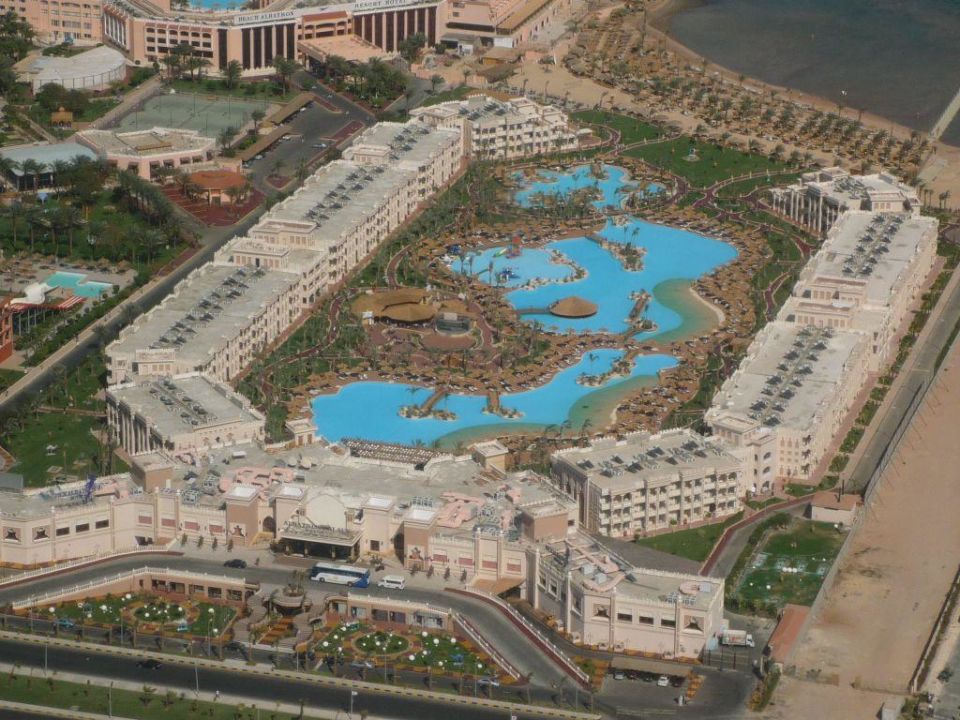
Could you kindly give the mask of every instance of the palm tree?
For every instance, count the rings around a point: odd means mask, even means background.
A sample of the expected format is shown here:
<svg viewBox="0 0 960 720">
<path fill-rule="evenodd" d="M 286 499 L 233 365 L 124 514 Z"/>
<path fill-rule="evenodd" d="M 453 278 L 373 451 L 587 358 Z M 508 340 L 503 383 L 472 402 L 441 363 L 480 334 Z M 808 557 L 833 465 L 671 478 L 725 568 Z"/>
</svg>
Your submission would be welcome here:
<svg viewBox="0 0 960 720">
<path fill-rule="evenodd" d="M 17 239 L 18 219 L 24 215 L 24 206 L 19 200 L 15 200 L 5 209 L 5 213 L 10 219 L 12 231 L 13 248 L 17 248 Z"/>
<path fill-rule="evenodd" d="M 21 162 L 20 166 L 23 176 L 26 177 L 32 176 L 35 192 L 38 188 L 39 173 L 41 172 L 39 163 L 32 159 L 28 159 Z"/>
<path fill-rule="evenodd" d="M 218 136 L 218 142 L 221 147 L 221 152 L 224 152 L 230 145 L 237 134 L 237 129 L 231 125 L 222 129 Z"/>
<path fill-rule="evenodd" d="M 250 116 L 252 120 L 254 125 L 253 129 L 254 135 L 258 134 L 260 124 L 264 119 L 266 114 L 264 110 L 260 109 L 254 109 Z"/>
<path fill-rule="evenodd" d="M 242 76 L 243 68 L 241 62 L 234 60 L 228 63 L 224 69 L 223 74 L 223 79 L 225 87 L 232 89 L 237 86 Z"/>
<path fill-rule="evenodd" d="M 277 78 L 280 82 L 284 92 L 287 92 L 290 79 L 298 68 L 298 64 L 294 61 L 282 56 L 276 56 L 273 60 L 272 64 L 276 72 Z"/>
<path fill-rule="evenodd" d="M 433 74 L 430 79 L 431 87 L 431 93 L 436 93 L 437 87 L 443 84 L 444 80 L 443 77 L 438 74 Z"/>
</svg>

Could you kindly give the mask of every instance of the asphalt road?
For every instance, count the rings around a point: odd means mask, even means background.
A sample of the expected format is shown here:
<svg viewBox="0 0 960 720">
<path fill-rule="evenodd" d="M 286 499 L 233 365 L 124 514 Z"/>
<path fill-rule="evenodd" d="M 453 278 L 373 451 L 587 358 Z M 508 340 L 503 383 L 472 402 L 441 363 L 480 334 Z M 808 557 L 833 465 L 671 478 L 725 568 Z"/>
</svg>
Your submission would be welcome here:
<svg viewBox="0 0 960 720">
<path fill-rule="evenodd" d="M 942 308 L 938 317 L 930 321 L 934 323 L 925 342 L 914 349 L 914 363 L 895 395 L 891 409 L 880 421 L 875 433 L 870 439 L 859 460 L 850 473 L 846 490 L 862 491 L 871 478 L 909 408 L 912 399 L 919 388 L 933 377 L 937 357 L 945 345 L 960 315 L 960 284 L 957 284 L 949 295 L 941 298 Z"/>
<path fill-rule="evenodd" d="M 350 699 L 349 689 L 280 677 L 265 679 L 240 672 L 193 666 L 189 660 L 164 662 L 159 669 L 143 669 L 126 657 L 117 657 L 93 651 L 49 646 L 45 652 L 48 671 L 80 674 L 107 681 L 112 680 L 176 688 L 192 693 L 198 685 L 202 694 L 219 690 L 224 695 L 248 698 L 265 708 L 278 699 L 294 703 L 303 699 L 308 707 L 334 712 L 348 710 Z M 354 700 L 354 713 L 365 710 L 374 716 L 418 720 L 429 717 L 438 717 L 451 711 L 449 704 L 426 699 L 361 690 Z M 5 663 L 18 663 L 23 668 L 44 668 L 44 646 L 0 639 L 0 655 Z M 457 706 L 455 712 L 460 720 L 503 720 L 504 711 L 480 706 Z M 520 718 L 532 718 L 536 716 L 519 708 L 512 712 Z"/>
<path fill-rule="evenodd" d="M 332 111 L 319 102 L 296 114 L 286 125 L 290 137 L 276 144 L 259 160 L 252 161 L 248 167 L 253 182 L 260 190 L 269 194 L 278 190 L 264 181 L 278 166 L 280 175 L 290 177 L 294 175 L 301 159 L 308 164 L 320 158 L 327 150 L 314 147 L 318 143 L 325 142 L 346 125 L 352 123 L 368 126 L 376 122 L 376 118 L 364 109 L 340 96 L 327 91 L 321 85 L 313 92 L 317 98 L 336 107 L 337 112 Z M 300 73 L 303 78 L 312 77 L 305 73 Z"/>
</svg>

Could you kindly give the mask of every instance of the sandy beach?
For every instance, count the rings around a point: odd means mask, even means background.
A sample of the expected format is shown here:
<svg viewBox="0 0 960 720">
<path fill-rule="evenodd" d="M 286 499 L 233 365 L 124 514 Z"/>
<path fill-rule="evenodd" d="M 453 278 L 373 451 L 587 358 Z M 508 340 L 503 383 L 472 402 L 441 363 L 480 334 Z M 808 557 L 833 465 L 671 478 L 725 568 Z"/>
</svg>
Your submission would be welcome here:
<svg viewBox="0 0 960 720">
<path fill-rule="evenodd" d="M 938 140 L 919 173 L 919 178 L 934 190 L 935 195 L 948 190 L 953 199 L 947 203 L 948 207 L 959 207 L 957 200 L 960 196 L 960 148 Z M 660 40 L 665 48 L 678 56 L 698 65 L 704 57 L 669 35 L 670 18 L 683 10 L 700 4 L 698 0 L 652 0 L 647 6 L 648 27 L 651 36 Z M 742 75 L 707 58 L 709 62 L 707 70 L 721 77 L 727 82 L 735 83 L 760 94 L 775 92 L 781 97 L 826 113 L 837 113 L 837 105 L 834 101 L 788 87 L 767 83 L 752 77 L 746 77 L 741 81 Z M 894 136 L 904 139 L 919 131 L 874 113 L 853 108 L 843 108 L 843 117 L 858 118 L 865 127 L 886 130 Z"/>
</svg>

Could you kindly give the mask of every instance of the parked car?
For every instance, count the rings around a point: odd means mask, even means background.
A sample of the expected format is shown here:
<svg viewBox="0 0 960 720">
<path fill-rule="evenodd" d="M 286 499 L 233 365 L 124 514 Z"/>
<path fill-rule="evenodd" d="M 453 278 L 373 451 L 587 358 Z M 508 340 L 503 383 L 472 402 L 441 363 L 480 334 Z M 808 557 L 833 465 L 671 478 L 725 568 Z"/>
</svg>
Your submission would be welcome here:
<svg viewBox="0 0 960 720">
<path fill-rule="evenodd" d="M 661 675 L 657 681 L 657 687 L 668 687 L 670 683 L 669 677 L 665 675 Z"/>
<path fill-rule="evenodd" d="M 622 671 L 614 671 L 613 676 L 614 680 L 624 680 L 626 677 L 625 673 Z"/>
<path fill-rule="evenodd" d="M 405 580 L 403 577 L 394 575 L 386 575 L 378 581 L 377 585 L 384 588 L 402 590 L 405 588 Z"/>
<path fill-rule="evenodd" d="M 478 679 L 476 683 L 480 686 L 500 687 L 500 681 L 495 677 L 486 676 Z"/>
<path fill-rule="evenodd" d="M 223 563 L 224 567 L 239 569 L 244 569 L 247 567 L 247 563 L 245 560 L 238 558 L 234 558 Z"/>
<path fill-rule="evenodd" d="M 138 662 L 137 666 L 144 669 L 149 669 L 154 670 L 158 669 L 162 667 L 162 663 L 160 661 L 153 659 L 146 659 Z"/>
</svg>

